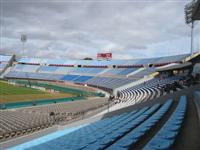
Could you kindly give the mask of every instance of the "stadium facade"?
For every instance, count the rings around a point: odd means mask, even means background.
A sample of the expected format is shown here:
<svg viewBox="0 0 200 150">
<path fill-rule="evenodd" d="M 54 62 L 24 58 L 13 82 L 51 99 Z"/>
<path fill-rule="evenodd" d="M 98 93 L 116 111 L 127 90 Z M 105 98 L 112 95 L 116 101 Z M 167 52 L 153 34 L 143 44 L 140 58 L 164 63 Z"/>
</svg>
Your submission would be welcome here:
<svg viewBox="0 0 200 150">
<path fill-rule="evenodd" d="M 84 111 L 79 110 L 69 116 L 68 109 L 64 109 L 68 104 L 61 103 L 50 105 L 39 106 L 30 108 L 19 108 L 14 112 L 6 109 L 1 111 L 1 119 L 4 122 L 1 127 L 1 145 L 2 149 L 11 147 L 15 145 L 29 141 L 23 137 L 28 135 L 30 140 L 43 135 L 49 134 L 52 142 L 41 144 L 28 146 L 28 149 L 50 149 L 51 146 L 54 149 L 60 149 L 62 145 L 52 143 L 60 143 L 57 139 L 53 139 L 50 133 L 54 131 L 56 134 L 60 132 L 58 127 L 66 128 L 62 124 L 74 127 L 76 131 L 59 138 L 60 141 L 68 140 L 68 143 L 62 142 L 66 147 L 63 149 L 74 149 L 75 144 L 78 149 L 111 149 L 134 148 L 138 141 L 164 118 L 173 105 L 177 105 L 169 119 L 151 140 L 147 143 L 144 149 L 156 148 L 161 146 L 169 148 L 173 146 L 182 124 L 185 117 L 187 103 L 192 103 L 187 100 L 186 94 L 181 93 L 186 89 L 197 88 L 199 79 L 199 67 L 200 53 L 195 53 L 194 55 L 186 54 L 174 56 L 145 59 L 123 60 L 64 60 L 20 57 L 22 58 L 15 58 L 15 55 L 1 55 L 1 77 L 10 81 L 20 82 L 24 81 L 32 82 L 60 84 L 69 86 L 76 85 L 80 87 L 92 87 L 106 91 L 109 101 L 97 106 L 99 111 L 93 110 L 89 112 L 93 114 L 92 118 Z M 84 115 L 88 122 L 98 121 L 85 127 L 78 128 L 76 124 L 79 126 L 85 125 L 83 115 Z M 177 94 L 181 96 L 176 100 L 168 99 L 169 95 L 173 96 Z M 76 139 L 89 135 L 85 140 L 78 144 Z M 99 116 L 104 117 L 111 113 L 112 115 L 108 119 L 98 120 Z M 195 96 L 196 106 L 198 106 L 198 91 Z M 125 112 L 130 112 L 117 115 L 120 111 Z M 136 139 L 129 138 L 132 134 Z M 97 131 L 91 134 L 93 128 Z M 165 141 L 161 145 L 160 140 Z M 23 149 L 27 147 L 22 145 Z M 74 141 L 72 145 L 70 141 Z M 86 109 L 91 109 L 91 106 Z M 12 149 L 17 149 L 17 146 Z M 92 102 L 97 103 L 97 101 Z"/>
<path fill-rule="evenodd" d="M 94 97 L 94 95 L 82 101 L 67 103 L 60 103 L 41 105 L 11 109 L 5 107 L 0 110 L 0 149 L 19 150 L 101 150 L 105 149 L 112 150 L 132 149 L 155 150 L 161 150 L 176 149 L 187 150 L 189 149 L 196 150 L 200 149 L 199 139 L 200 135 L 200 67 L 200 52 L 195 53 L 164 57 L 144 59 L 124 60 L 67 60 L 57 59 L 29 58 L 25 57 L 17 58 L 13 55 L 0 55 L 0 76 L 4 83 L 23 83 L 31 88 L 35 82 L 39 88 L 44 84 L 54 86 L 59 91 L 63 91 L 64 86 L 77 88 L 89 91 L 91 90 L 105 92 L 106 97 Z M 196 0 L 185 7 L 192 7 L 192 15 L 186 14 L 186 22 L 191 23 L 195 20 L 199 20 L 199 0 Z M 2 87 L 0 93 L 6 94 Z"/>
</svg>

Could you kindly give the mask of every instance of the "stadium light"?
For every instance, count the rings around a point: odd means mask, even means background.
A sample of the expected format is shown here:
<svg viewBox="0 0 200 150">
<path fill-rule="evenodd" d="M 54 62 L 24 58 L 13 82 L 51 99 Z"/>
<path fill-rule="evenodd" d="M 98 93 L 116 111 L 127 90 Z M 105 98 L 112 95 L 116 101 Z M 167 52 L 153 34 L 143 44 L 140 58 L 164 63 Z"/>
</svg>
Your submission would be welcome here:
<svg viewBox="0 0 200 150">
<path fill-rule="evenodd" d="M 22 45 L 23 55 L 24 57 L 24 47 L 25 43 L 27 40 L 27 35 L 25 34 L 21 34 L 21 39 Z"/>
<path fill-rule="evenodd" d="M 195 6 L 196 8 L 197 0 L 193 0 L 192 2 L 188 3 L 185 7 L 185 20 L 186 24 L 190 25 L 191 23 L 191 55 L 193 55 L 193 37 L 194 23 L 195 21 L 194 16 L 195 10 L 194 12 L 195 8 L 194 10 Z"/>
</svg>

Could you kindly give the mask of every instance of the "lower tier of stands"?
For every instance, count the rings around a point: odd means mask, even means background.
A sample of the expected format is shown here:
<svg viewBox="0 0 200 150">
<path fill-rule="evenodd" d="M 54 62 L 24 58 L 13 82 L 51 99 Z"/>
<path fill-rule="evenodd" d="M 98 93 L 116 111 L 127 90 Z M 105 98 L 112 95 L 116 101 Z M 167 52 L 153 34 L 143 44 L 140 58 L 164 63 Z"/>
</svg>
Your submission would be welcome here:
<svg viewBox="0 0 200 150">
<path fill-rule="evenodd" d="M 179 132 L 185 116 L 187 104 L 186 97 L 184 96 L 182 96 L 178 105 L 176 109 L 168 120 L 165 124 L 160 130 L 147 144 L 144 149 L 144 150 L 159 149 L 170 149 L 174 143 L 177 135 L 178 135 Z"/>
<path fill-rule="evenodd" d="M 45 105 L 24 108 L 13 110 L 0 110 L 0 121 L 1 119 L 0 128 L 0 142 L 3 141 L 20 136 L 38 131 L 42 129 L 50 127 L 55 124 L 57 124 L 61 122 L 67 122 L 82 116 L 83 114 L 95 109 L 103 107 L 107 102 L 107 100 L 101 99 L 94 99 L 96 100 L 78 101 L 77 101 L 73 103 L 61 103 Z M 50 114 L 53 112 L 52 116 Z"/>
<path fill-rule="evenodd" d="M 134 149 L 135 144 L 141 140 L 144 135 L 149 134 L 149 132 L 165 115 L 169 110 L 172 104 L 173 104 L 173 100 L 169 99 L 162 105 L 158 103 L 150 107 L 146 106 L 138 110 L 134 110 L 130 112 L 127 112 L 104 119 L 91 124 L 81 128 L 75 131 L 52 140 L 32 147 L 26 148 L 26 150 L 36 150 L 65 149 L 83 149 L 87 150 L 96 149 L 100 150 L 101 149 L 117 150 L 126 149 Z M 169 119 L 165 122 L 163 126 L 152 139 L 149 140 L 149 143 L 146 144 L 144 148 L 145 150 L 156 149 L 170 149 L 176 139 L 176 137 L 179 132 L 186 114 L 187 101 L 185 96 L 182 96 L 179 101 L 178 105 L 173 111 Z"/>
<path fill-rule="evenodd" d="M 1 122 L 0 131 L 0 141 L 4 140 L 10 137 L 14 137 L 25 134 L 42 129 L 52 126 L 54 123 L 54 119 L 48 115 L 42 114 L 38 115 L 37 113 L 20 113 L 13 111 L 0 111 L 0 118 Z"/>
</svg>

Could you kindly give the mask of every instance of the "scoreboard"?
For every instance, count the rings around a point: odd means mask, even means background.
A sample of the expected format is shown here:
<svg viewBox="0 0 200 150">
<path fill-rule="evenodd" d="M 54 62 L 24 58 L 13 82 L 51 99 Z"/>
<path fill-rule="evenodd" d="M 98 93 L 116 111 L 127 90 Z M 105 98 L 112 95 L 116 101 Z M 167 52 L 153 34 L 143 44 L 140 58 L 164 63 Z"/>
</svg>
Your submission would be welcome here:
<svg viewBox="0 0 200 150">
<path fill-rule="evenodd" d="M 100 60 L 108 60 L 112 59 L 112 53 L 98 53 L 97 55 L 97 59 Z"/>
</svg>

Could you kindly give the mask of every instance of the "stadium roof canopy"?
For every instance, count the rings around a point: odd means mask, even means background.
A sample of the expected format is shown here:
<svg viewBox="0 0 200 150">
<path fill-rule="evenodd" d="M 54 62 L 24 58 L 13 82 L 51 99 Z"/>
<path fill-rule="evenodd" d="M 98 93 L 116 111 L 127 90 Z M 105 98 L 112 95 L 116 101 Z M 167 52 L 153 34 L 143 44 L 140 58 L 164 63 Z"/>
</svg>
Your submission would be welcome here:
<svg viewBox="0 0 200 150">
<path fill-rule="evenodd" d="M 174 70 L 178 70 L 186 68 L 191 67 L 192 63 L 191 62 L 187 62 L 182 64 L 178 63 L 174 63 L 160 67 L 157 68 L 156 71 L 160 72 Z"/>
</svg>

